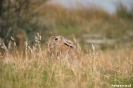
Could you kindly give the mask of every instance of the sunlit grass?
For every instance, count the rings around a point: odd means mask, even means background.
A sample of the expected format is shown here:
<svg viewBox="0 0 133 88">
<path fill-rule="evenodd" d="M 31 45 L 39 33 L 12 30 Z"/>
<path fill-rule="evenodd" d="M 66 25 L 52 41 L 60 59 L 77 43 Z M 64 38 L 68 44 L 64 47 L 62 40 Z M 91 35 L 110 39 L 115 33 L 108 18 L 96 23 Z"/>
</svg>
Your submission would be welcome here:
<svg viewBox="0 0 133 88">
<path fill-rule="evenodd" d="M 14 48 L 17 46 L 13 45 L 14 47 L 10 53 L 3 59 L 0 62 L 0 87 L 3 88 L 111 88 L 112 83 L 113 84 L 125 84 L 129 85 L 129 84 L 133 85 L 133 67 L 132 69 L 133 63 L 133 57 L 132 52 L 133 54 L 133 49 L 129 47 L 127 47 L 115 51 L 109 50 L 102 52 L 101 50 L 97 50 L 94 45 L 92 45 L 92 49 L 87 50 L 86 53 L 82 53 L 82 51 L 79 51 L 79 55 L 78 59 L 79 63 L 75 65 L 71 64 L 68 62 L 64 64 L 60 61 L 64 59 L 63 58 L 55 57 L 51 58 L 47 57 L 47 51 L 46 47 L 44 48 L 40 48 L 42 47 L 39 41 L 40 41 L 39 37 L 36 37 L 36 42 L 34 46 L 32 47 L 28 46 L 28 42 L 25 43 L 24 49 L 18 50 L 20 49 Z"/>
</svg>

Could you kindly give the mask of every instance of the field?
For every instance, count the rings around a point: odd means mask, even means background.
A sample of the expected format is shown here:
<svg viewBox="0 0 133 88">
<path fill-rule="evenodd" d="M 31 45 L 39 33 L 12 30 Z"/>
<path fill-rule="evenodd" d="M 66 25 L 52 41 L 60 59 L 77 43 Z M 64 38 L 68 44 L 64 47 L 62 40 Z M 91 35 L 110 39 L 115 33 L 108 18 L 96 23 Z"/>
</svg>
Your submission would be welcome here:
<svg viewBox="0 0 133 88">
<path fill-rule="evenodd" d="M 0 37 L 6 38 L 6 45 L 8 45 L 9 52 L 7 52 L 4 56 L 0 55 L 0 88 L 120 88 L 118 87 L 127 88 L 133 88 L 133 7 L 129 13 L 127 10 L 122 4 L 118 4 L 117 12 L 111 15 L 99 8 L 94 7 L 86 8 L 82 6 L 77 9 L 74 8 L 68 9 L 59 4 L 53 5 L 48 4 L 42 0 L 37 0 L 26 2 L 29 0 L 21 0 L 23 4 L 17 0 L 16 3 L 11 3 L 5 2 L 3 5 L 3 12 L 1 17 L 0 15 Z M 49 37 L 55 35 L 61 35 L 68 39 L 73 40 L 77 44 L 78 58 L 76 64 L 72 64 L 68 61 L 61 57 L 57 57 L 57 56 L 50 58 L 47 55 L 47 47 L 46 43 Z M 20 35 L 22 37 L 18 40 L 16 35 Z M 12 29 L 10 33 L 6 33 L 10 30 L 8 29 Z M 23 7 L 27 5 L 27 8 Z"/>
<path fill-rule="evenodd" d="M 36 40 L 36 44 L 32 47 L 28 46 L 26 41 L 25 45 L 24 50 L 18 50 L 16 46 L 15 47 L 15 42 L 10 44 L 15 48 L 12 48 L 12 52 L 6 54 L 5 59 L 1 60 L 0 65 L 0 88 L 112 88 L 114 87 L 123 86 L 124 88 L 133 86 L 133 57 L 132 52 L 133 54 L 133 49 L 130 47 L 125 47 L 122 49 L 104 51 L 98 50 L 92 45 L 92 48 L 86 51 L 84 54 L 78 45 L 79 52 L 78 63 L 75 65 L 68 63 L 70 62 L 66 62 L 64 63 L 60 62 L 63 58 L 58 57 L 50 58 L 47 57 L 46 47 L 42 48 L 40 47 L 42 47 L 38 40 Z"/>
</svg>

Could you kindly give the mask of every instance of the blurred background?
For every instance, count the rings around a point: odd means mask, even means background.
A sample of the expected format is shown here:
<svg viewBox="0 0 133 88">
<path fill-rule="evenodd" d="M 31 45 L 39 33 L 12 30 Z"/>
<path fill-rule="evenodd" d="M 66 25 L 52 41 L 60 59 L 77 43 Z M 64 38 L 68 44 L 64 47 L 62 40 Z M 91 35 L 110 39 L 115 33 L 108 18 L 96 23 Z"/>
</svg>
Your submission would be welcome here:
<svg viewBox="0 0 133 88">
<path fill-rule="evenodd" d="M 127 46 L 133 47 L 133 0 L 0 0 L 0 36 L 5 42 L 9 42 L 12 36 L 15 40 L 16 41 L 18 46 L 22 46 L 24 42 L 24 41 L 28 40 L 29 45 L 30 45 L 34 44 L 35 38 L 38 32 L 42 37 L 41 43 L 46 43 L 47 39 L 51 36 L 56 35 L 61 35 L 67 38 L 68 39 L 73 40 L 74 36 L 80 44 L 83 49 L 83 50 L 87 49 L 91 47 L 91 43 L 92 45 L 93 43 L 96 48 L 104 50 L 109 49 L 115 49 L 125 47 L 129 47 Z"/>
</svg>

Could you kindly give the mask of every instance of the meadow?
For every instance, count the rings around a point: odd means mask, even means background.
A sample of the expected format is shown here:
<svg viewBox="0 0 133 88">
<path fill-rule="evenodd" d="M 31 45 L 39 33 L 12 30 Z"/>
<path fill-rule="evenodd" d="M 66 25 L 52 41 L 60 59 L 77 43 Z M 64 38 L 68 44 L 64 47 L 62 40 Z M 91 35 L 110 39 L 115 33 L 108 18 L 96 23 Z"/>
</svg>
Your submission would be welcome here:
<svg viewBox="0 0 133 88">
<path fill-rule="evenodd" d="M 8 37 L 10 37 L 7 44 L 9 51 L 4 57 L 0 56 L 0 88 L 116 88 L 120 87 L 125 88 L 133 88 L 133 40 L 132 42 L 133 34 L 133 11 L 129 12 L 120 3 L 119 7 L 115 13 L 111 15 L 99 8 L 94 7 L 90 8 L 81 7 L 77 9 L 73 8 L 72 9 L 68 9 L 60 5 L 49 5 L 46 3 L 37 4 L 33 3 L 29 3 L 27 10 L 22 6 L 19 13 L 21 18 L 17 18 L 18 13 L 13 10 L 17 8 L 22 4 L 20 1 L 15 8 L 11 3 L 9 11 L 7 10 L 8 4 L 5 5 L 3 16 L 0 22 L 8 22 L 4 24 L 0 24 L 2 27 L 0 33 L 2 37 L 5 36 L 6 29 L 12 28 L 12 30 Z M 64 59 L 60 57 L 55 57 L 49 58 L 47 55 L 47 47 L 46 43 L 48 38 L 53 35 L 61 35 L 69 39 L 74 41 L 77 45 L 78 51 L 78 61 L 77 65 L 70 64 L 69 62 L 62 63 L 60 62 Z M 91 43 L 87 43 L 83 35 L 102 35 L 101 39 L 114 39 L 117 41 L 112 45 L 102 44 L 98 49 L 95 44 Z M 24 36 L 23 38 L 24 42 L 23 46 L 18 47 L 17 39 L 15 37 L 16 34 L 20 34 Z M 4 20 L 8 17 L 7 21 Z M 29 12 L 24 11 L 28 10 Z"/>
<path fill-rule="evenodd" d="M 125 47 L 121 49 L 103 51 L 96 49 L 92 44 L 92 48 L 87 50 L 86 53 L 83 53 L 79 45 L 78 48 L 79 53 L 78 60 L 78 64 L 74 65 L 69 63 L 69 62 L 64 63 L 60 62 L 65 58 L 56 57 L 50 58 L 47 56 L 47 51 L 46 47 L 42 47 L 40 43 L 39 37 L 35 37 L 38 38 L 35 40 L 36 42 L 34 46 L 30 47 L 27 42 L 25 42 L 25 46 L 21 50 L 17 49 L 16 43 L 14 42 L 10 42 L 10 46 L 12 46 L 13 47 L 11 52 L 6 54 L 6 56 L 0 62 L 0 88 L 112 88 L 116 88 L 121 86 L 125 87 L 124 88 L 133 86 L 133 57 L 132 52 L 133 54 L 133 49 L 130 47 Z"/>
</svg>

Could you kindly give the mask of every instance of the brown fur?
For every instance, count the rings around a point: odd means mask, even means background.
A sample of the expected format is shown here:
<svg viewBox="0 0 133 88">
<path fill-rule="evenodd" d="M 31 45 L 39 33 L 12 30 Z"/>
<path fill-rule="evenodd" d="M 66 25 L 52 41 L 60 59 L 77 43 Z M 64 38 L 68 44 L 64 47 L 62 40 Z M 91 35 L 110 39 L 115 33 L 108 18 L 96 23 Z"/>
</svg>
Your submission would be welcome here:
<svg viewBox="0 0 133 88">
<path fill-rule="evenodd" d="M 48 45 L 48 51 L 50 56 L 53 55 L 57 55 L 55 56 L 62 55 L 64 57 L 68 56 L 69 57 L 73 58 L 77 56 L 76 48 L 73 42 L 64 38 L 63 36 L 54 36 L 50 37 L 50 38 L 47 43 Z"/>
</svg>

